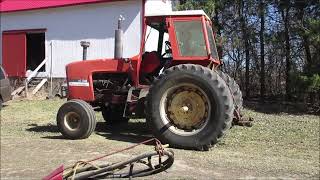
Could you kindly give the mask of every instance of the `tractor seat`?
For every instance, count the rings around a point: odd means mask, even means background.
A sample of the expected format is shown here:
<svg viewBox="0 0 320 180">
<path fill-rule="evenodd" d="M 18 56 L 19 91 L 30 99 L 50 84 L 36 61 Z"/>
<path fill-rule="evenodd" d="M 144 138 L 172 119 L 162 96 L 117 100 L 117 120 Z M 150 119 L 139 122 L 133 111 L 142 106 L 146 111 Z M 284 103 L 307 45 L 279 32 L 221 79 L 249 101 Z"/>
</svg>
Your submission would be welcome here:
<svg viewBox="0 0 320 180">
<path fill-rule="evenodd" d="M 143 73 L 148 74 L 153 73 L 158 69 L 161 64 L 160 62 L 160 58 L 157 52 L 155 51 L 151 51 L 153 52 L 147 52 L 143 54 L 142 59 L 141 65 L 140 68 L 140 72 Z"/>
<path fill-rule="evenodd" d="M 151 84 L 155 76 L 159 76 L 158 75 L 162 67 L 161 64 L 161 59 L 156 51 L 151 51 L 153 52 L 145 52 L 142 57 L 142 60 L 140 68 L 140 81 L 144 84 Z"/>
</svg>

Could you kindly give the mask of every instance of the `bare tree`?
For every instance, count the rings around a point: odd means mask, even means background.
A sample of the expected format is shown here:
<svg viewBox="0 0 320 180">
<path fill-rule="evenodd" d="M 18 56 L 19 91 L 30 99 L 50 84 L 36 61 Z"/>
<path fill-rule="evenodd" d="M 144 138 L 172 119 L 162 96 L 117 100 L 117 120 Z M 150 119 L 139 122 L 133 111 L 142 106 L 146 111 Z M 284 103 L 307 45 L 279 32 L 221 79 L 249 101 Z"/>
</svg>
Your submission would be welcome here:
<svg viewBox="0 0 320 180">
<path fill-rule="evenodd" d="M 260 36 L 260 97 L 262 101 L 264 100 L 265 92 L 265 70 L 264 47 L 264 40 L 265 22 L 265 5 L 263 0 L 260 0 L 259 7 L 260 25 L 259 38 Z"/>
<path fill-rule="evenodd" d="M 245 59 L 245 97 L 248 99 L 250 96 L 250 71 L 250 60 L 249 41 L 249 36 L 248 36 L 246 20 L 244 12 L 244 1 L 242 0 L 238 0 L 238 12 L 240 20 L 240 24 L 242 33 L 243 43 L 244 41 Z"/>
<path fill-rule="evenodd" d="M 291 52 L 290 46 L 289 27 L 289 13 L 291 5 L 290 2 L 291 1 L 281 0 L 279 3 L 280 10 L 282 19 L 283 20 L 284 28 L 285 46 L 285 51 L 286 69 L 286 83 L 285 87 L 286 91 L 286 99 L 289 100 L 291 99 L 291 90 L 290 88 L 291 82 L 290 75 L 291 69 L 290 50 Z"/>
</svg>

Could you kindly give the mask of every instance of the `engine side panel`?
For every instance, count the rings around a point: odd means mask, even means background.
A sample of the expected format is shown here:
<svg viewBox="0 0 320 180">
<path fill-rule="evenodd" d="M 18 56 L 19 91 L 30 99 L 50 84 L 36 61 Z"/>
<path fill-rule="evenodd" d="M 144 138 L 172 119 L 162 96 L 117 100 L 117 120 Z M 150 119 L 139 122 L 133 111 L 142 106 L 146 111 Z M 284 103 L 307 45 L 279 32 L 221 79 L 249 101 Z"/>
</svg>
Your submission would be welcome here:
<svg viewBox="0 0 320 180">
<path fill-rule="evenodd" d="M 92 102 L 95 101 L 93 82 L 92 74 L 96 72 L 115 73 L 128 73 L 129 69 L 129 65 L 122 60 L 106 59 L 100 59 L 102 60 L 97 60 L 81 61 L 72 63 L 67 65 L 66 68 L 67 77 L 68 85 L 68 99 L 81 99 L 88 102 Z"/>
</svg>

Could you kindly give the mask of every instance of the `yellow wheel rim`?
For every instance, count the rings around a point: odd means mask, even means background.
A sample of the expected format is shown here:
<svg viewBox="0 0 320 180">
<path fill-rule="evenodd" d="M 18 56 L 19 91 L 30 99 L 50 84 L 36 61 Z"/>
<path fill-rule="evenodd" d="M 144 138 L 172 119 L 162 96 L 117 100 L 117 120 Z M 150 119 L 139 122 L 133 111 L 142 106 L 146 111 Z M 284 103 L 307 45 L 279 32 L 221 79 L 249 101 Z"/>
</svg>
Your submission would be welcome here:
<svg viewBox="0 0 320 180">
<path fill-rule="evenodd" d="M 209 100 L 205 92 L 199 87 L 193 84 L 189 84 L 185 83 L 185 84 L 178 85 L 170 88 L 166 91 L 161 99 L 160 106 L 160 111 L 162 119 L 164 123 L 172 125 L 169 129 L 174 132 L 179 134 L 186 135 L 190 135 L 196 133 L 202 129 L 208 121 L 211 107 L 210 106 Z"/>
</svg>

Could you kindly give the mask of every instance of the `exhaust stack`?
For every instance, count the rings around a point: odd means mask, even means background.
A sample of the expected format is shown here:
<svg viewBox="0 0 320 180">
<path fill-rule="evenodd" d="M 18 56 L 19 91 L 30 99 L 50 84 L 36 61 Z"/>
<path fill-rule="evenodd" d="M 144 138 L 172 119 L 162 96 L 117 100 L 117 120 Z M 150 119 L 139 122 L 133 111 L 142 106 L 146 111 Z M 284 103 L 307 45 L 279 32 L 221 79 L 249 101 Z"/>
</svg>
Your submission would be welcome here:
<svg viewBox="0 0 320 180">
<path fill-rule="evenodd" d="M 122 59 L 123 57 L 123 34 L 122 25 L 122 21 L 126 20 L 125 19 L 121 14 L 118 20 L 118 29 L 115 30 L 115 41 L 114 58 L 117 59 Z"/>
<path fill-rule="evenodd" d="M 82 41 L 80 43 L 81 47 L 82 45 L 83 51 L 83 60 L 87 60 L 87 50 L 90 45 L 90 42 Z"/>
</svg>

